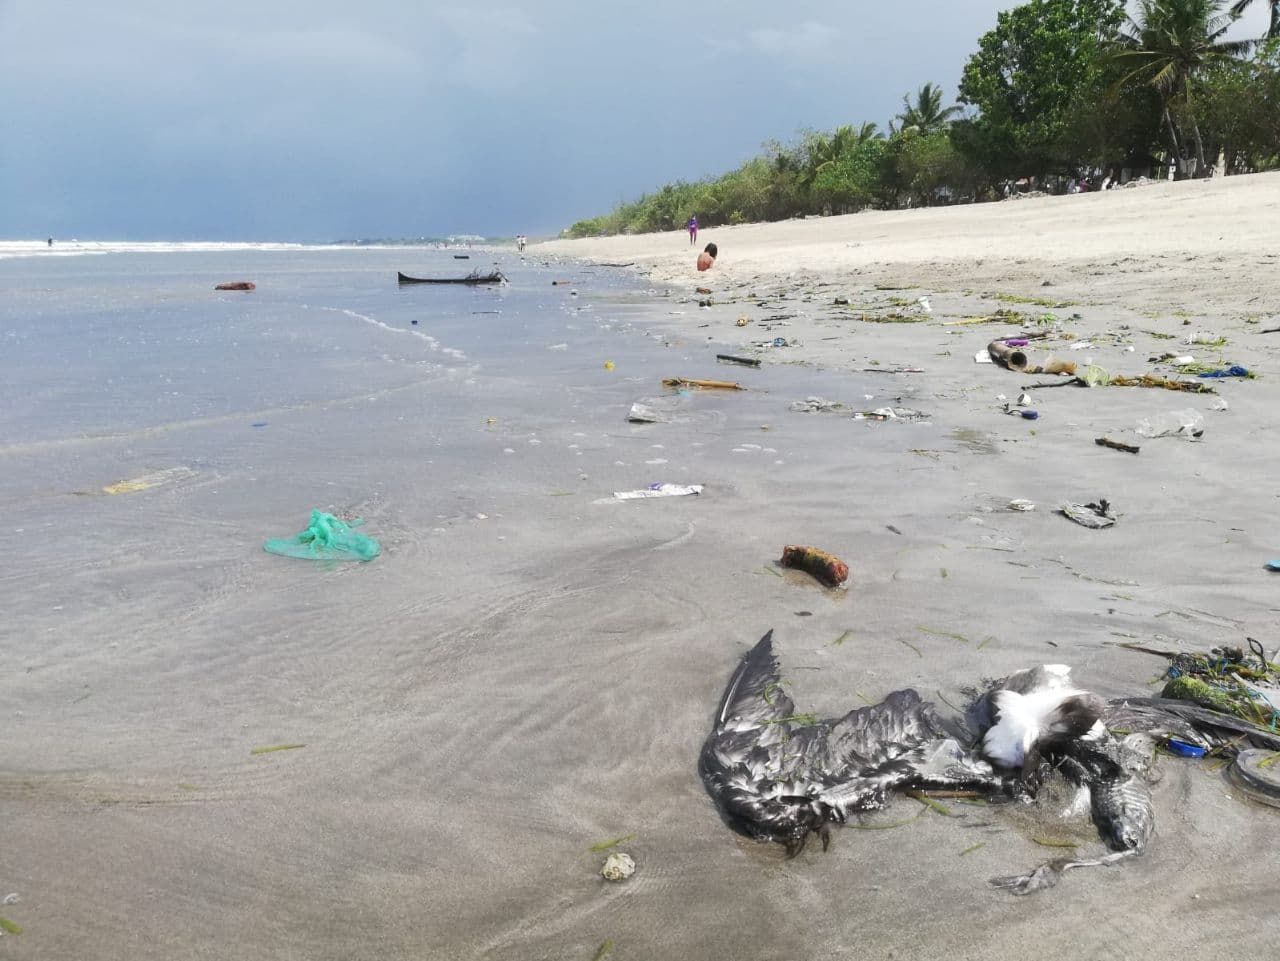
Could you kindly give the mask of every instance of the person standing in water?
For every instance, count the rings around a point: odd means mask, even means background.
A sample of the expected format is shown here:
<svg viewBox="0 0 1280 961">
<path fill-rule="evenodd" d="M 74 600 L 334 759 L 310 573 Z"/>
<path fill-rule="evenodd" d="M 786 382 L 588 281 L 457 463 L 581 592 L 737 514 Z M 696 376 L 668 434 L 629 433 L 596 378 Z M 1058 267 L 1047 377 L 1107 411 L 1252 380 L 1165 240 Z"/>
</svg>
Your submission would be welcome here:
<svg viewBox="0 0 1280 961">
<path fill-rule="evenodd" d="M 696 244 L 698 229 L 698 223 L 696 214 L 690 217 L 687 223 L 687 227 L 690 239 L 690 245 L 692 246 Z"/>
</svg>

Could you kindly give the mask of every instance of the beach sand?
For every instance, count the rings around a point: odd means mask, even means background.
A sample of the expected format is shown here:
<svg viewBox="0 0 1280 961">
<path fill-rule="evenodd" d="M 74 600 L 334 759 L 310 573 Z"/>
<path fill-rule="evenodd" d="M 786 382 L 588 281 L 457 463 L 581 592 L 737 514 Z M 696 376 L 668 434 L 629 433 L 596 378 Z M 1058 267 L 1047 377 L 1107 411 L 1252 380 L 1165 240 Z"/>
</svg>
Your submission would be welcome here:
<svg viewBox="0 0 1280 961">
<path fill-rule="evenodd" d="M 543 451 L 595 446 L 593 471 L 548 455 L 513 474 L 499 455 L 467 488 L 434 488 L 420 461 L 425 427 L 395 433 L 373 408 L 340 408 L 336 427 L 370 434 L 343 474 L 313 481 L 303 496 L 359 511 L 387 549 L 372 565 L 311 572 L 242 548 L 295 500 L 231 470 L 215 481 L 223 511 L 211 526 L 189 510 L 210 484 L 185 481 L 129 496 L 63 498 L 58 522 L 116 548 L 114 567 L 92 559 L 69 571 L 62 552 L 10 548 L 4 579 L 13 603 L 0 838 L 4 886 L 23 900 L 0 911 L 26 929 L 0 941 L 3 958 L 593 959 L 1165 958 L 1172 949 L 1247 960 L 1275 956 L 1278 813 L 1244 802 L 1210 765 L 1161 758 L 1156 835 L 1144 858 L 1068 874 L 1056 890 L 1018 900 L 986 884 L 1061 854 L 1034 839 L 1073 839 L 1083 854 L 1103 851 L 1089 823 L 962 805 L 880 830 L 840 829 L 828 853 L 815 844 L 795 859 L 729 832 L 700 785 L 695 760 L 719 697 L 741 653 L 770 627 L 798 709 L 832 716 L 910 685 L 945 708 L 981 679 L 1046 661 L 1072 664 L 1079 684 L 1109 696 L 1147 693 L 1162 661 L 1115 645 L 1203 648 L 1256 636 L 1275 648 L 1276 497 L 1280 449 L 1270 444 L 1280 388 L 1279 284 L 1280 174 L 1057 198 L 703 230 L 721 249 L 715 269 L 698 275 L 684 233 L 536 245 L 535 257 L 638 263 L 654 292 L 628 311 L 630 333 L 613 346 L 618 404 L 569 424 L 499 417 L 500 444 L 536 430 Z M 954 324 L 1003 309 L 1023 313 L 1061 356 L 1126 373 L 1170 369 L 1147 359 L 1168 352 L 1247 365 L 1259 379 L 1216 382 L 1217 396 L 1122 388 L 1034 389 L 1035 422 L 1002 411 L 1027 385 L 1052 380 L 974 363 L 974 355 L 1017 323 Z M 660 376 L 733 378 L 754 389 L 687 397 L 672 424 L 626 425 L 626 402 L 661 396 Z M 828 591 L 774 563 L 786 543 L 813 543 L 844 557 L 852 571 L 847 591 Z M 1138 420 L 1190 408 L 1204 416 L 1201 440 L 1137 437 Z M 614 504 L 596 501 L 654 480 L 706 484 L 703 496 Z M 630 882 L 607 885 L 592 846 L 617 837 L 639 866 Z M 1054 513 L 1061 501 L 1112 502 L 1116 527 L 1089 531 Z M 355 500 L 370 463 L 383 476 L 417 478 L 396 495 Z M 924 424 L 853 419 L 848 412 L 897 405 L 927 412 Z M 842 402 L 845 411 L 795 414 L 788 405 L 811 394 Z M 896 825 L 922 810 L 905 798 L 867 824 Z M 760 371 L 715 363 L 724 349 L 761 356 Z M 1102 435 L 1142 445 L 1138 456 L 1095 446 Z M 1181 343 L 1193 331 L 1226 337 L 1221 348 Z M 52 590 L 69 609 L 54 613 L 31 598 Z M 698 308 L 696 286 L 710 286 L 713 307 Z M 1006 509 L 1015 497 L 1037 504 L 1027 514 Z"/>
</svg>

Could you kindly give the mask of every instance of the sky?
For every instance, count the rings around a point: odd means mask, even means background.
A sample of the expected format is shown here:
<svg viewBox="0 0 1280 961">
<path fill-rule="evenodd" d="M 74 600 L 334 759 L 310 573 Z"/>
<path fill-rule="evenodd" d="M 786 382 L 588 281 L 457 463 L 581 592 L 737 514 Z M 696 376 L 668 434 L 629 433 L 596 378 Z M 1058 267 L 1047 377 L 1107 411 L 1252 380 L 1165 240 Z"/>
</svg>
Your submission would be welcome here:
<svg viewBox="0 0 1280 961">
<path fill-rule="evenodd" d="M 803 131 L 874 120 L 883 128 L 901 108 L 902 96 L 931 80 L 953 98 L 964 62 L 1010 0 L 789 0 L 495 0 L 490 4 L 428 0 L 228 0 L 208 4 L 168 0 L 0 0 L 0 238 L 325 241 L 372 237 L 549 235 L 672 180 L 718 175 L 757 154 L 766 140 L 792 141 Z M 1266 3 L 1256 2 L 1244 27 L 1253 36 L 1266 32 Z"/>
</svg>

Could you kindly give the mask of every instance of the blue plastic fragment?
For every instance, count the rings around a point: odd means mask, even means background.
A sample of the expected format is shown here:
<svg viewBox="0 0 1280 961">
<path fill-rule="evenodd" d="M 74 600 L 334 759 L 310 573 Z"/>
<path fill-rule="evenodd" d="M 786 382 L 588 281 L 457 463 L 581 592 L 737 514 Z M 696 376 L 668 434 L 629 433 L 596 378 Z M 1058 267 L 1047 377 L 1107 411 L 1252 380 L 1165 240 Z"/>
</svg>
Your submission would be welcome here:
<svg viewBox="0 0 1280 961">
<path fill-rule="evenodd" d="M 1166 743 L 1167 749 L 1172 753 L 1179 756 L 1191 758 L 1201 758 L 1205 756 L 1207 752 L 1206 748 L 1170 738 Z"/>
<path fill-rule="evenodd" d="M 1222 369 L 1200 373 L 1198 377 L 1215 379 L 1233 377 L 1246 377 L 1250 376 L 1249 371 L 1244 367 L 1240 365 L 1232 365 L 1232 366 Z"/>
<path fill-rule="evenodd" d="M 1022 418 L 1028 420 L 1034 420 L 1038 419 L 1039 415 L 1038 411 L 1032 410 L 1022 410 L 1021 413 Z"/>
<path fill-rule="evenodd" d="M 1280 571 L 1280 559 L 1275 559 L 1267 562 L 1266 566 L 1268 570 L 1275 571 Z"/>
</svg>

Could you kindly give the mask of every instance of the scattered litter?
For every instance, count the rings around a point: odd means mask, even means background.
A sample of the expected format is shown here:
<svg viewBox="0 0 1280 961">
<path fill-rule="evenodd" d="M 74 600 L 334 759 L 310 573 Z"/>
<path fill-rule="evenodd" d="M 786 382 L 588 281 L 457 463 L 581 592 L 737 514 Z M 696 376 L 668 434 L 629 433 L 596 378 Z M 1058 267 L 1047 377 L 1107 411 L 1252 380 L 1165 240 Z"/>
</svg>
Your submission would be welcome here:
<svg viewBox="0 0 1280 961">
<path fill-rule="evenodd" d="M 1018 406 L 1025 407 L 1029 407 L 1032 403 L 1032 399 L 1030 395 L 1024 391 L 1020 395 L 1016 403 Z"/>
<path fill-rule="evenodd" d="M 931 313 L 932 309 L 930 301 L 927 296 L 920 296 L 916 302 L 925 313 Z"/>
<path fill-rule="evenodd" d="M 603 366 L 605 370 L 611 371 L 615 369 L 615 363 L 610 360 L 606 360 Z"/>
<path fill-rule="evenodd" d="M 1092 349 L 1094 347 L 1094 343 L 1087 341 L 1077 341 L 1067 346 L 1069 350 Z"/>
<path fill-rule="evenodd" d="M 719 361 L 754 367 L 760 367 L 762 361 L 757 358 L 751 358 L 725 354 L 717 354 L 715 358 Z"/>
<path fill-rule="evenodd" d="M 847 580 L 849 573 L 848 566 L 833 554 L 813 547 L 806 546 L 788 545 L 784 549 L 780 562 L 782 566 L 805 571 L 827 586 L 838 587 Z"/>
<path fill-rule="evenodd" d="M 1030 409 L 1025 409 L 1017 410 L 1011 409 L 1006 411 L 1006 413 L 1020 417 L 1026 420 L 1036 420 L 1040 417 L 1038 411 Z"/>
<path fill-rule="evenodd" d="M 1236 377 L 1247 378 L 1251 376 L 1250 371 L 1246 368 L 1240 365 L 1232 365 L 1226 368 L 1199 372 L 1197 376 L 1204 378 L 1231 378 Z"/>
<path fill-rule="evenodd" d="M 714 292 L 709 288 L 704 287 L 700 286 L 695 289 L 696 293 L 704 295 L 709 295 Z"/>
<path fill-rule="evenodd" d="M 749 317 L 745 315 L 741 315 L 735 322 L 736 326 L 741 328 L 747 326 L 751 321 Z"/>
<path fill-rule="evenodd" d="M 1274 559 L 1267 562 L 1266 567 L 1270 570 L 1276 572 L 1280 572 L 1280 559 Z"/>
<path fill-rule="evenodd" d="M 622 852 L 615 852 L 607 857 L 601 869 L 601 874 L 606 880 L 618 882 L 628 879 L 635 873 L 636 867 L 634 860 L 630 855 Z"/>
<path fill-rule="evenodd" d="M 1202 758 L 1206 755 L 1207 751 L 1205 747 L 1170 738 L 1165 743 L 1165 747 L 1172 753 L 1178 756 L 1192 758 Z"/>
<path fill-rule="evenodd" d="M 668 418 L 664 415 L 643 404 L 637 402 L 632 405 L 628 417 L 628 421 L 634 423 L 661 423 L 666 422 Z"/>
<path fill-rule="evenodd" d="M 929 415 L 918 410 L 904 407 L 883 407 L 870 411 L 858 411 L 853 414 L 853 418 L 857 420 L 863 420 L 886 421 L 890 420 L 919 421 L 927 419 Z"/>
<path fill-rule="evenodd" d="M 1111 439 L 1107 437 L 1095 438 L 1095 444 L 1116 450 L 1136 454 L 1140 452 L 1140 447 Z"/>
<path fill-rule="evenodd" d="M 1260 643 L 1249 637 L 1251 652 L 1247 654 L 1242 648 L 1224 646 L 1205 652 L 1176 652 L 1164 655 L 1171 660 L 1165 674 L 1166 682 L 1160 697 L 1189 701 L 1207 709 L 1228 714 L 1263 727 L 1273 733 L 1280 718 L 1280 666 L 1268 660 Z"/>
<path fill-rule="evenodd" d="M 1033 511 L 1036 508 L 1034 502 L 1026 499 L 1015 499 L 1010 501 L 1008 505 L 1009 509 L 1016 511 L 1025 512 Z"/>
<path fill-rule="evenodd" d="M 1168 358 L 1171 364 L 1181 367 L 1196 364 L 1196 359 L 1191 355 L 1184 355 Z"/>
<path fill-rule="evenodd" d="M 802 401 L 793 401 L 789 408 L 793 412 L 825 412 L 843 409 L 843 404 L 816 396 L 811 396 Z"/>
<path fill-rule="evenodd" d="M 1023 350 L 1013 347 L 1001 340 L 994 340 L 988 346 L 988 352 L 992 361 L 1012 371 L 1025 372 L 1029 365 L 1028 357 Z"/>
<path fill-rule="evenodd" d="M 265 551 L 284 556 L 306 559 L 331 559 L 369 561 L 379 556 L 381 548 L 377 540 L 352 530 L 364 522 L 358 519 L 348 523 L 328 513 L 313 508 L 309 526 L 294 537 L 268 540 L 264 545 Z"/>
<path fill-rule="evenodd" d="M 237 281 L 235 282 L 227 282 L 216 285 L 214 289 L 220 291 L 254 291 L 256 287 L 255 283 L 248 281 Z"/>
<path fill-rule="evenodd" d="M 614 492 L 613 497 L 618 500 L 641 499 L 695 495 L 700 495 L 703 489 L 703 485 L 681 485 L 666 483 L 654 483 L 647 488 L 629 491 Z"/>
<path fill-rule="evenodd" d="M 680 378 L 665 378 L 662 383 L 665 387 L 681 388 L 688 387 L 702 389 L 713 389 L 742 390 L 744 389 L 739 383 L 713 380 Z"/>
<path fill-rule="evenodd" d="M 1141 419 L 1135 428 L 1135 432 L 1144 437 L 1153 438 L 1168 436 L 1181 436 L 1189 440 L 1195 440 L 1203 435 L 1203 415 L 1197 411 L 1188 409 L 1166 413 L 1154 417 Z"/>
<path fill-rule="evenodd" d="M 1091 529 L 1099 529 L 1111 527 L 1115 524 L 1116 518 L 1107 499 L 1101 499 L 1096 503 L 1081 504 L 1073 503 L 1065 503 L 1059 508 L 1059 512 L 1078 524 Z"/>
<path fill-rule="evenodd" d="M 1079 380 L 1087 387 L 1091 387 L 1108 386 L 1110 382 L 1110 374 L 1106 369 L 1096 365 L 1089 365 L 1085 369 L 1079 376 Z"/>
<path fill-rule="evenodd" d="M 917 373 L 925 373 L 924 368 L 914 367 L 898 367 L 894 368 L 878 367 L 867 367 L 862 369 L 863 372 L 890 374 Z M 988 363 L 990 361 L 988 356 Z"/>
<path fill-rule="evenodd" d="M 992 364 L 994 361 L 988 350 L 978 351 L 974 356 L 974 362 L 980 364 Z"/>
<path fill-rule="evenodd" d="M 102 493 L 109 495 L 120 495 L 140 492 L 182 479 L 195 476 L 195 471 L 185 466 L 179 466 L 149 473 L 133 479 L 119 481 L 113 484 L 101 488 Z"/>
<path fill-rule="evenodd" d="M 1276 807 L 1280 807 L 1280 762 L 1280 752 L 1256 749 L 1249 749 L 1240 752 L 1235 759 L 1230 772 L 1233 783 L 1240 788 L 1253 800 Z"/>
<path fill-rule="evenodd" d="M 1210 409 L 1214 411 L 1228 411 L 1230 408 L 1226 399 L 1219 397 L 1214 403 Z"/>
<path fill-rule="evenodd" d="M 0 902 L 0 904 L 6 905 L 6 906 L 20 903 L 21 899 L 19 893 L 14 892 L 5 896 Z"/>
<path fill-rule="evenodd" d="M 850 304 L 850 299 L 846 296 L 836 296 L 834 299 L 834 304 L 837 305 L 846 306 Z"/>
</svg>

